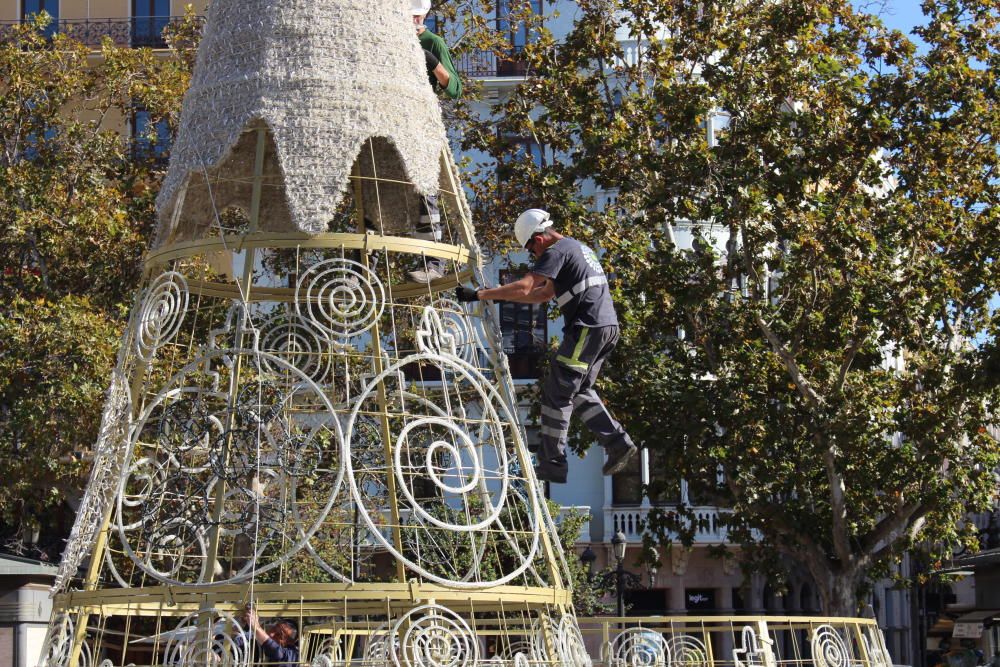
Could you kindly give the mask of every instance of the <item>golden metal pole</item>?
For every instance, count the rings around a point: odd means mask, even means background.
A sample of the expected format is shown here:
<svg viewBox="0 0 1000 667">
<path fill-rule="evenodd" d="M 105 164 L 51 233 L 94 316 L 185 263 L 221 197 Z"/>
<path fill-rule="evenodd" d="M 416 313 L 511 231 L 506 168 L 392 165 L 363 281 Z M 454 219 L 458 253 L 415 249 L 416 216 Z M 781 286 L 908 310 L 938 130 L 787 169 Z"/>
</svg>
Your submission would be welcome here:
<svg viewBox="0 0 1000 667">
<path fill-rule="evenodd" d="M 386 467 L 386 482 L 388 498 L 393 527 L 392 529 L 394 546 L 398 553 L 402 554 L 403 550 L 397 492 L 392 468 L 393 454 L 390 428 L 388 418 L 388 404 L 384 381 L 378 383 L 377 398 L 380 414 L 380 422 Z M 364 208 L 360 163 L 356 162 L 352 171 L 353 189 L 356 219 L 359 234 L 365 235 Z M 371 334 L 374 370 L 377 377 L 384 372 L 379 324 L 377 320 L 370 330 Z M 406 581 L 406 572 L 402 560 L 396 559 L 396 569 L 398 580 L 402 583 Z M 364 268 L 370 268 L 367 251 L 359 250 Z"/>
<path fill-rule="evenodd" d="M 255 232 L 259 225 L 259 217 L 262 188 L 263 168 L 266 149 L 267 128 L 258 128 L 250 211 L 249 233 Z M 224 507 L 226 488 L 224 480 L 219 479 L 213 489 L 215 496 L 212 524 L 206 558 L 210 571 L 208 575 L 209 581 L 215 580 L 214 567 L 218 557 L 221 530 L 220 525 Z M 226 459 L 232 443 L 231 433 L 233 425 L 235 405 L 238 399 L 239 381 L 242 369 L 242 355 L 237 355 L 234 361 L 228 392 L 228 407 L 226 447 Z M 251 292 L 256 252 L 254 248 L 246 248 L 242 276 L 242 296 L 245 300 Z M 247 313 L 244 311 L 239 314 L 237 330 L 234 339 L 235 349 L 243 349 Z"/>
</svg>

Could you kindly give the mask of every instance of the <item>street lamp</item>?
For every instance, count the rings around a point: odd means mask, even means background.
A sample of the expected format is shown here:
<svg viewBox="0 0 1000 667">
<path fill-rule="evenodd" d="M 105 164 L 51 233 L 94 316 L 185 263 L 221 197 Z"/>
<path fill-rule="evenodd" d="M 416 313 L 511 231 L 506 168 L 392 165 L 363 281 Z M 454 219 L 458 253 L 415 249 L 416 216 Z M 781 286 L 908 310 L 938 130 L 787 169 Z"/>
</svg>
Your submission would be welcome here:
<svg viewBox="0 0 1000 667">
<path fill-rule="evenodd" d="M 620 618 L 625 616 L 624 603 L 624 589 L 629 588 L 643 588 L 642 581 L 640 576 L 632 572 L 625 570 L 624 563 L 627 544 L 626 537 L 622 531 L 618 531 L 612 538 L 611 542 L 616 563 L 616 568 L 614 572 L 617 609 L 617 614 Z"/>
<path fill-rule="evenodd" d="M 593 565 L 597 558 L 596 554 L 589 545 L 588 545 L 579 557 L 581 561 L 587 570 L 588 580 L 593 580 Z"/>
<path fill-rule="evenodd" d="M 589 546 L 579 556 L 581 562 L 588 568 L 588 579 L 593 582 L 597 577 L 597 586 L 602 590 L 606 591 L 613 585 L 615 589 L 617 613 L 618 617 L 624 617 L 624 589 L 638 589 L 645 588 L 641 575 L 626 570 L 624 566 L 627 543 L 627 539 L 623 532 L 619 531 L 611 539 L 612 551 L 615 561 L 615 569 L 595 575 L 593 571 L 593 564 L 597 560 L 597 556 Z M 651 584 L 655 579 L 656 571 L 655 564 L 648 567 Z"/>
</svg>

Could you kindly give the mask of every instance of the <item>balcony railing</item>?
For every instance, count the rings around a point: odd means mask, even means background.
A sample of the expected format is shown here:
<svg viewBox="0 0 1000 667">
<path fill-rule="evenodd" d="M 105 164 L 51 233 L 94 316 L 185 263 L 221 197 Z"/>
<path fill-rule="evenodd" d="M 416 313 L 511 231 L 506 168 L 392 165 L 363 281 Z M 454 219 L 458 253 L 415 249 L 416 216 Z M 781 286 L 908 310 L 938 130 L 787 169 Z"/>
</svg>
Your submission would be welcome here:
<svg viewBox="0 0 1000 667">
<path fill-rule="evenodd" d="M 609 541 L 617 531 L 623 532 L 629 542 L 642 542 L 642 536 L 646 531 L 645 526 L 648 515 L 652 508 L 648 507 L 625 508 L 619 507 L 609 507 L 604 510 L 605 541 Z M 712 506 L 691 508 L 695 544 L 720 544 L 728 539 L 728 528 L 725 524 L 725 518 L 731 511 Z M 660 507 L 659 510 L 669 512 L 669 507 Z"/>
<path fill-rule="evenodd" d="M 522 56 L 523 47 L 514 47 L 506 54 L 499 56 L 493 51 L 476 50 L 468 51 L 455 55 L 453 60 L 457 70 L 462 76 L 470 78 L 524 78 L 528 68 Z"/>
<path fill-rule="evenodd" d="M 63 19 L 54 21 L 43 32 L 48 35 L 55 33 L 65 34 L 88 46 L 97 47 L 101 45 L 105 37 L 110 38 L 113 43 L 120 46 L 159 48 L 167 48 L 163 33 L 166 27 L 184 20 L 182 16 L 163 16 L 161 17 L 138 17 L 95 19 Z M 17 21 L 0 21 L 0 41 L 10 40 L 15 26 L 23 23 Z M 204 21 L 203 17 L 197 17 L 199 21 Z"/>
</svg>

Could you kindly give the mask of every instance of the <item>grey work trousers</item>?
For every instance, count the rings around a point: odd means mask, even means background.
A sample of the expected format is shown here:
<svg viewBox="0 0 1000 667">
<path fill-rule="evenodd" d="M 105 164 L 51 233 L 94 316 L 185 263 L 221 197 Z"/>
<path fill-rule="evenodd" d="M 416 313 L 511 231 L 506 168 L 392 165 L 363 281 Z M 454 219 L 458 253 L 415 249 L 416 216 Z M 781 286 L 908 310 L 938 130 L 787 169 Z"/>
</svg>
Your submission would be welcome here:
<svg viewBox="0 0 1000 667">
<path fill-rule="evenodd" d="M 440 243 L 443 239 L 443 225 L 441 219 L 438 195 L 428 195 L 421 198 L 420 205 L 420 217 L 413 238 L 432 241 Z M 426 267 L 421 267 L 428 269 L 435 268 L 440 271 L 444 272 L 446 264 L 445 259 L 429 257 L 425 261 Z"/>
<path fill-rule="evenodd" d="M 566 465 L 565 451 L 570 417 L 575 410 L 589 430 L 593 432 L 600 444 L 606 448 L 633 443 L 619 422 L 613 418 L 594 389 L 594 385 L 604 361 L 614 349 L 619 339 L 619 330 L 617 326 L 591 328 L 571 325 L 564 332 L 564 340 L 551 359 L 549 371 L 542 388 L 541 402 L 542 421 L 539 461 L 544 464 Z"/>
</svg>

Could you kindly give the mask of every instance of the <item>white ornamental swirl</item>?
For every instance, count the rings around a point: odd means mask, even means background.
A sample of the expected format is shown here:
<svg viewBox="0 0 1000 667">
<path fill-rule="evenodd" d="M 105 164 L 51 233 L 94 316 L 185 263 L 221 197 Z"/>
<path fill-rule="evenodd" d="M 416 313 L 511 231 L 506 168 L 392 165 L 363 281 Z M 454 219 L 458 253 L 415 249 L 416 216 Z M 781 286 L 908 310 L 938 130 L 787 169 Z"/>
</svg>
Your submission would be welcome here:
<svg viewBox="0 0 1000 667">
<path fill-rule="evenodd" d="M 197 667 L 207 665 L 219 667 L 236 667 L 249 664 L 251 657 L 249 651 L 252 641 L 234 616 L 218 609 L 211 608 L 203 611 L 195 612 L 184 618 L 170 634 L 164 653 L 164 664 L 176 667 Z"/>
<path fill-rule="evenodd" d="M 749 625 L 742 627 L 742 647 L 733 649 L 733 660 L 736 667 L 759 667 L 769 662 L 765 657 L 769 653 L 773 640 L 767 637 L 758 638 L 755 629 Z"/>
<path fill-rule="evenodd" d="M 455 339 L 458 357 L 473 365 L 477 365 L 479 353 L 483 346 L 477 327 L 465 306 L 456 301 L 449 299 L 437 299 L 436 307 L 440 314 L 443 328 Z"/>
<path fill-rule="evenodd" d="M 388 621 L 378 626 L 368 637 L 364 653 L 363 664 L 378 665 L 388 665 L 390 658 L 398 646 L 398 641 L 393 638 L 390 631 L 390 624 Z"/>
<path fill-rule="evenodd" d="M 541 520 L 539 508 L 533 495 L 527 506 L 531 543 L 527 553 L 522 553 L 522 562 L 510 571 L 491 581 L 469 581 L 469 577 L 450 579 L 432 572 L 397 550 L 392 541 L 380 528 L 366 506 L 365 495 L 359 487 L 352 457 L 351 444 L 360 413 L 368 397 L 375 395 L 379 387 L 389 379 L 398 377 L 404 367 L 411 364 L 433 363 L 453 374 L 453 384 L 468 384 L 478 396 L 483 412 L 480 423 L 493 426 L 492 448 L 495 452 L 497 461 L 491 498 L 479 497 L 483 508 L 477 509 L 478 521 L 470 511 L 453 512 L 454 521 L 443 519 L 427 511 L 409 489 L 401 453 L 406 448 L 406 440 L 416 429 L 434 427 L 445 430 L 458 441 L 457 445 L 437 437 L 425 450 L 425 474 L 442 493 L 461 495 L 481 487 L 484 478 L 483 457 L 472 437 L 450 418 L 434 415 L 412 418 L 402 429 L 394 444 L 393 475 L 400 484 L 398 490 L 410 505 L 419 520 L 444 531 L 459 533 L 473 533 L 486 530 L 496 524 L 512 494 L 510 473 L 511 459 L 502 432 L 503 426 L 516 424 L 516 420 L 495 387 L 476 369 L 456 358 L 428 353 L 409 356 L 388 367 L 365 387 L 355 404 L 345 430 L 343 458 L 347 468 L 346 475 L 360 515 L 375 539 L 395 557 L 412 570 L 435 582 L 460 588 L 481 588 L 505 584 L 517 577 L 530 566 L 539 545 Z M 441 452 L 451 455 L 456 462 L 455 483 L 450 483 L 436 471 L 434 455 Z"/>
<path fill-rule="evenodd" d="M 436 604 L 427 604 L 413 609 L 395 622 L 391 635 L 398 640 L 398 648 L 391 653 L 393 664 L 397 667 L 473 667 L 479 662 L 479 642 L 465 621 L 453 611 Z"/>
<path fill-rule="evenodd" d="M 849 653 L 842 637 L 834 627 L 824 624 L 814 629 L 811 642 L 813 660 L 815 667 L 850 667 Z"/>
<path fill-rule="evenodd" d="M 187 281 L 182 274 L 171 271 L 160 275 L 149 285 L 140 310 L 135 335 L 137 355 L 145 362 L 151 361 L 157 350 L 177 334 L 183 322 L 189 304 L 189 291 Z"/>
<path fill-rule="evenodd" d="M 68 663 L 75 635 L 73 622 L 69 614 L 62 611 L 53 615 L 50 620 L 43 648 L 43 657 L 40 663 L 41 667 L 65 667 Z"/>
<path fill-rule="evenodd" d="M 574 617 L 566 615 L 561 618 L 558 631 L 558 642 L 561 659 L 562 667 L 591 667 L 592 661 L 586 648 L 583 637 Z"/>
<path fill-rule="evenodd" d="M 296 285 L 295 304 L 297 313 L 321 332 L 336 338 L 349 338 L 365 332 L 376 324 L 384 311 L 386 300 L 385 288 L 376 274 L 363 265 L 352 260 L 337 258 L 316 263 L 303 273 Z"/>
<path fill-rule="evenodd" d="M 667 667 L 670 662 L 670 654 L 667 642 L 661 633 L 644 628 L 630 628 L 618 634 L 612 642 L 612 657 L 614 665 L 622 667 Z"/>
<path fill-rule="evenodd" d="M 868 628 L 867 634 L 862 636 L 869 659 L 870 663 L 873 667 L 891 667 L 892 661 L 884 642 L 884 637 L 881 631 L 875 625 Z"/>
<path fill-rule="evenodd" d="M 336 458 L 344 452 L 341 428 L 329 399 L 307 375 L 276 356 L 250 349 L 212 350 L 181 369 L 150 402 L 137 420 L 131 436 L 134 451 L 139 443 L 159 459 L 147 456 L 127 464 L 117 492 L 117 530 L 124 554 L 146 574 L 162 583 L 198 587 L 238 582 L 280 566 L 305 546 L 322 525 L 339 495 L 344 475 L 343 461 L 331 461 L 323 470 L 326 501 L 321 500 L 306 514 L 299 508 L 290 523 L 282 512 L 285 502 L 295 505 L 301 475 L 317 466 L 308 465 L 323 454 L 314 441 L 329 430 L 332 445 L 329 454 Z M 277 392 L 279 403 L 258 414 L 260 404 L 244 405 L 243 425 L 226 430 L 228 403 L 226 395 L 189 385 L 192 377 L 211 380 L 203 371 L 242 355 L 246 369 L 255 364 L 280 369 L 284 384 L 273 391 L 249 378 L 248 401 Z M 208 510 L 215 505 L 214 490 L 219 479 L 227 480 L 220 536 L 249 532 L 258 534 L 255 556 L 227 579 L 207 580 L 213 564 L 207 557 Z M 289 400 L 309 397 L 321 420 L 278 421 L 277 410 Z M 251 447 L 232 447 L 229 457 L 221 457 L 219 447 L 240 435 L 258 439 L 257 451 L 266 446 L 266 459 L 257 460 Z M 267 563 L 263 558 L 270 544 L 283 544 L 280 552 Z M 177 487 L 165 487 L 163 481 L 179 480 Z M 112 569 L 116 580 L 122 583 L 121 575 Z M 139 520 L 128 520 L 139 512 Z M 280 486 L 274 494 L 267 489 Z"/>
<path fill-rule="evenodd" d="M 316 383 L 321 384 L 328 382 L 331 368 L 330 343 L 326 336 L 296 313 L 278 313 L 268 318 L 259 325 L 260 335 L 255 346 L 261 351 L 269 353 L 282 359 L 308 376 Z M 261 364 L 272 373 L 280 373 L 282 369 L 271 365 L 265 361 Z"/>
<path fill-rule="evenodd" d="M 701 640 L 691 635 L 684 634 L 672 637 L 667 644 L 672 667 L 709 667 L 707 648 Z"/>
<path fill-rule="evenodd" d="M 310 664 L 313 667 L 331 667 L 342 662 L 342 652 L 340 639 L 331 637 L 324 640 L 317 648 L 314 656 Z"/>
</svg>

